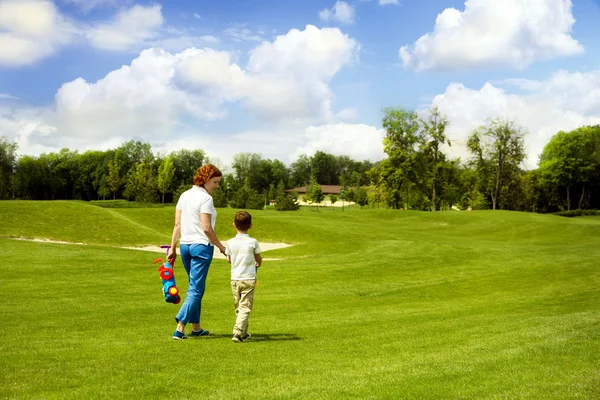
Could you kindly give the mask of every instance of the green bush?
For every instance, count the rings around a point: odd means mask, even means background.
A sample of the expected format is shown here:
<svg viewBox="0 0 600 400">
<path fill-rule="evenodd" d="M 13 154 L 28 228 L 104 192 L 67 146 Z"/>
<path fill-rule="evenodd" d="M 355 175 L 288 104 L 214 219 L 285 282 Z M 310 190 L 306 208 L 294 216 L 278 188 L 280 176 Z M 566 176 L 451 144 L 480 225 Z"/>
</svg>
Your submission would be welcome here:
<svg viewBox="0 0 600 400">
<path fill-rule="evenodd" d="M 297 210 L 301 207 L 297 202 L 296 197 L 286 193 L 279 195 L 276 200 L 275 207 L 276 211 L 293 211 Z"/>
<path fill-rule="evenodd" d="M 600 215 L 600 210 L 587 210 L 575 209 L 577 210 L 564 211 L 553 213 L 556 215 L 567 217 L 588 216 L 595 216 Z"/>
<path fill-rule="evenodd" d="M 264 208 L 265 204 L 265 197 L 254 190 L 245 185 L 238 190 L 235 194 L 230 202 L 231 208 L 244 209 L 255 209 L 260 210 Z"/>
<path fill-rule="evenodd" d="M 215 207 L 220 208 L 226 208 L 228 207 L 227 196 L 226 192 L 220 185 L 212 194 L 214 205 Z"/>
<path fill-rule="evenodd" d="M 149 203 L 139 202 L 124 200 L 98 200 L 96 201 L 90 201 L 89 203 L 95 206 L 106 208 L 162 208 L 166 205 L 158 203 Z"/>
<path fill-rule="evenodd" d="M 472 191 L 464 194 L 459 201 L 458 205 L 461 210 L 467 210 L 470 206 L 472 210 L 486 210 L 490 208 L 489 203 L 486 199 L 484 195 L 477 190 Z"/>
<path fill-rule="evenodd" d="M 345 192 L 344 196 L 344 200 L 348 201 L 349 202 L 355 202 L 355 191 L 352 189 L 347 189 Z"/>
<path fill-rule="evenodd" d="M 177 204 L 178 201 L 181 194 L 192 187 L 190 184 L 181 184 L 175 191 L 173 194 L 173 204 Z"/>
<path fill-rule="evenodd" d="M 355 199 L 356 203 L 360 205 L 361 207 L 367 205 L 368 203 L 368 195 L 367 190 L 361 187 L 358 187 L 355 193 Z"/>
</svg>

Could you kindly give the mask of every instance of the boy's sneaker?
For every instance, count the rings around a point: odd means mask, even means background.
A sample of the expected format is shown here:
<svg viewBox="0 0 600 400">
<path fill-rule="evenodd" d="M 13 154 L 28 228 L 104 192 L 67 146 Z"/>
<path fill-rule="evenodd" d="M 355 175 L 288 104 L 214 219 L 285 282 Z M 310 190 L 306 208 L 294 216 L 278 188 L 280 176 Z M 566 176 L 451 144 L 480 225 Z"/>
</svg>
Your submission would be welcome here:
<svg viewBox="0 0 600 400">
<path fill-rule="evenodd" d="M 200 331 L 192 331 L 190 335 L 192 337 L 196 337 L 207 336 L 209 335 L 209 331 L 202 329 L 200 329 Z"/>
<path fill-rule="evenodd" d="M 238 343 L 244 342 L 243 341 L 244 339 L 239 335 L 238 334 L 234 334 L 232 338 L 232 341 Z"/>
<path fill-rule="evenodd" d="M 178 340 L 184 340 L 189 338 L 185 335 L 185 333 L 175 330 L 174 334 L 173 335 L 173 339 Z"/>
<path fill-rule="evenodd" d="M 249 340 L 251 338 L 251 334 L 250 333 L 246 333 L 246 334 L 242 336 L 242 340 L 245 341 Z"/>
</svg>

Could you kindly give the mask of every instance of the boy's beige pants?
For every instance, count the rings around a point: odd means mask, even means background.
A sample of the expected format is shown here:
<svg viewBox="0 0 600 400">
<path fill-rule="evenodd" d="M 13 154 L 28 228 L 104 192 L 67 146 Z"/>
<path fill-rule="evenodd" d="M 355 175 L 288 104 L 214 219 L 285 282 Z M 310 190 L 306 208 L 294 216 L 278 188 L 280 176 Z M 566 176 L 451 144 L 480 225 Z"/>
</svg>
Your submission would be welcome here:
<svg viewBox="0 0 600 400">
<path fill-rule="evenodd" d="M 254 280 L 232 280 L 231 285 L 234 301 L 236 313 L 236 322 L 233 330 L 233 334 L 243 336 L 247 334 L 248 328 L 248 323 L 249 315 L 253 307 L 255 282 Z"/>
</svg>

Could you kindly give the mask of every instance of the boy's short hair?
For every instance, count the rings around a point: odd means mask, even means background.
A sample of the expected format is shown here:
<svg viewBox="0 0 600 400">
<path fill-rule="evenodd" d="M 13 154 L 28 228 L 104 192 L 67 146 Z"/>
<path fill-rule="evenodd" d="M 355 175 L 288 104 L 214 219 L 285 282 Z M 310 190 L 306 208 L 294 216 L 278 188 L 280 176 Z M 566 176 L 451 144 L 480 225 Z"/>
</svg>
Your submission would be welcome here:
<svg viewBox="0 0 600 400">
<path fill-rule="evenodd" d="M 244 211 L 240 211 L 235 214 L 234 221 L 236 228 L 237 228 L 242 231 L 246 231 L 249 229 L 252 222 L 252 218 L 251 216 L 248 212 Z"/>
</svg>

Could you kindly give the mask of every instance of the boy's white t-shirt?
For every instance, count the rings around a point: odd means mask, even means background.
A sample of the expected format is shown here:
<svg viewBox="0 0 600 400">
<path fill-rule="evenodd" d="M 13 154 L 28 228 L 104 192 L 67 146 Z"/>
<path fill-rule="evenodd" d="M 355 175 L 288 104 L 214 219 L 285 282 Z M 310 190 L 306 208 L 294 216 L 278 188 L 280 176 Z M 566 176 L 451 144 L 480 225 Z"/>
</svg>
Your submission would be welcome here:
<svg viewBox="0 0 600 400">
<path fill-rule="evenodd" d="M 225 255 L 230 256 L 231 266 L 231 280 L 252 280 L 256 279 L 255 254 L 259 254 L 261 250 L 257 240 L 251 237 L 247 234 L 237 234 L 235 237 L 227 241 Z"/>
<path fill-rule="evenodd" d="M 209 245 L 210 241 L 204 232 L 201 226 L 200 214 L 211 214 L 211 225 L 214 230 L 216 220 L 217 212 L 214 206 L 212 198 L 204 188 L 194 185 L 192 188 L 182 193 L 176 206 L 177 209 L 181 210 L 181 244 L 202 244 Z"/>
</svg>

